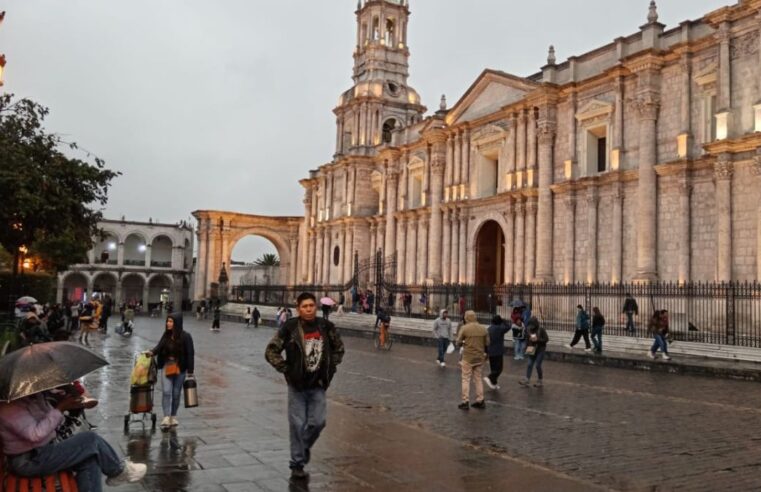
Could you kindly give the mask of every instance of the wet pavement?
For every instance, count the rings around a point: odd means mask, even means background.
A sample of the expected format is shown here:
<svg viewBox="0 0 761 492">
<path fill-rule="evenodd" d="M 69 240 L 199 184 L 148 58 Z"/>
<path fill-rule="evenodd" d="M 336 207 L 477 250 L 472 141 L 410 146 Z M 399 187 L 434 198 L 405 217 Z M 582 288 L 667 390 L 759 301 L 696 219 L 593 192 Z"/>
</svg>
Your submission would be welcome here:
<svg viewBox="0 0 761 492">
<path fill-rule="evenodd" d="M 375 352 L 369 339 L 346 337 L 347 354 L 329 391 L 328 425 L 314 449 L 308 490 L 560 490 L 752 490 L 761 488 L 761 395 L 757 383 L 586 366 L 545 361 L 545 387 L 525 389 L 516 384 L 526 366 L 507 358 L 499 392 L 487 391 L 487 409 L 459 411 L 459 372 L 453 355 L 446 370 L 434 365 L 435 348 L 396 343 L 390 352 Z M 264 348 L 274 331 L 270 328 L 248 329 L 238 323 L 223 323 L 221 333 L 209 333 L 210 322 L 186 318 L 185 326 L 195 338 L 200 407 L 180 410 L 178 430 L 166 434 L 134 423 L 125 436 L 123 426 L 129 400 L 129 376 L 134 355 L 153 346 L 161 333 L 163 320 L 140 318 L 130 340 L 114 335 L 94 341 L 93 349 L 106 355 L 112 365 L 86 378 L 86 385 L 102 403 L 88 414 L 100 433 L 135 461 L 148 463 L 149 471 L 143 483 L 119 490 L 275 491 L 308 489 L 289 483 L 285 383 L 263 358 Z M 160 388 L 155 390 L 155 411 L 161 419 Z"/>
</svg>

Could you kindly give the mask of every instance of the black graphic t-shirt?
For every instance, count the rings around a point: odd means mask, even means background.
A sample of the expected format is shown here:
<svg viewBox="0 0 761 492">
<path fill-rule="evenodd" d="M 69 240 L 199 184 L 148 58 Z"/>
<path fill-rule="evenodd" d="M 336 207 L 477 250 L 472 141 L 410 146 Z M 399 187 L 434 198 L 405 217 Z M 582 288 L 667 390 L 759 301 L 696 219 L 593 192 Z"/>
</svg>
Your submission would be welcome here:
<svg viewBox="0 0 761 492">
<path fill-rule="evenodd" d="M 304 333 L 305 371 L 305 379 L 309 388 L 320 387 L 324 386 L 322 379 L 322 374 L 320 367 L 322 362 L 324 346 L 324 341 L 318 328 L 316 321 L 304 322 L 302 326 Z"/>
</svg>

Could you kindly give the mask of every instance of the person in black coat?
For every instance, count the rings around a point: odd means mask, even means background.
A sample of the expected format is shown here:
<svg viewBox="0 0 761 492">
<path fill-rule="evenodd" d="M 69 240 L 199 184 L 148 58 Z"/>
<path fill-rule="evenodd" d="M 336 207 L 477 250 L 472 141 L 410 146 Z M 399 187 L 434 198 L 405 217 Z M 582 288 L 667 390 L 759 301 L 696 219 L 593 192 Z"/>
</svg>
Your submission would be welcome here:
<svg viewBox="0 0 761 492">
<path fill-rule="evenodd" d="M 158 343 L 148 354 L 157 358 L 157 367 L 162 373 L 162 404 L 164 417 L 161 423 L 162 430 L 177 426 L 178 422 L 176 418 L 184 382 L 187 376 L 193 377 L 194 371 L 194 343 L 191 335 L 183 330 L 183 319 L 181 313 L 171 313 L 166 320 L 165 331 Z"/>
</svg>

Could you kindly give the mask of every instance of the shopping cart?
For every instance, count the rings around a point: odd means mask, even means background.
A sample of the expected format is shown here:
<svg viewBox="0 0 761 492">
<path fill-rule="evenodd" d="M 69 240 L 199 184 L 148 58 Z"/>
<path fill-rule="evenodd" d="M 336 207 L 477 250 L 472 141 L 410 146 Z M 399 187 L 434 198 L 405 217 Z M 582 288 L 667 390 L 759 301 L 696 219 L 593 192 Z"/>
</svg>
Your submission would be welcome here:
<svg viewBox="0 0 761 492">
<path fill-rule="evenodd" d="M 151 430 L 155 432 L 157 417 L 153 410 L 153 405 L 154 387 L 157 380 L 157 367 L 155 358 L 151 357 L 147 376 L 145 384 L 131 384 L 130 391 L 129 413 L 124 416 L 124 433 L 127 434 L 132 423 L 140 423 L 145 428 L 147 418 L 150 417 L 151 423 Z M 136 357 L 133 372 L 138 370 L 138 362 L 142 354 Z M 137 415 L 141 416 L 138 418 L 133 418 Z"/>
</svg>

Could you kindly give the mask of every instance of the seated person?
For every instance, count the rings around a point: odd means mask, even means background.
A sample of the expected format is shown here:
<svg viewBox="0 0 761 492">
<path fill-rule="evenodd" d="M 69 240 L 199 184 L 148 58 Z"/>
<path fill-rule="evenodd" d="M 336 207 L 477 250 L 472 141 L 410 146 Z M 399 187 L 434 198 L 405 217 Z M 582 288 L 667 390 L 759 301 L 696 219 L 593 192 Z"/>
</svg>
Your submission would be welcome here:
<svg viewBox="0 0 761 492">
<path fill-rule="evenodd" d="M 108 477 L 106 483 L 113 486 L 141 481 L 146 472 L 146 465 L 133 463 L 128 460 L 122 460 L 105 440 L 91 431 L 82 432 L 60 442 L 54 442 L 57 428 L 64 419 L 63 412 L 83 407 L 82 395 L 67 394 L 53 407 L 41 392 L 9 403 L 0 403 L 0 442 L 10 470 L 17 475 L 24 477 L 45 476 L 68 470 L 74 471 L 79 491 L 98 492 L 102 490 L 102 474 Z"/>
</svg>

